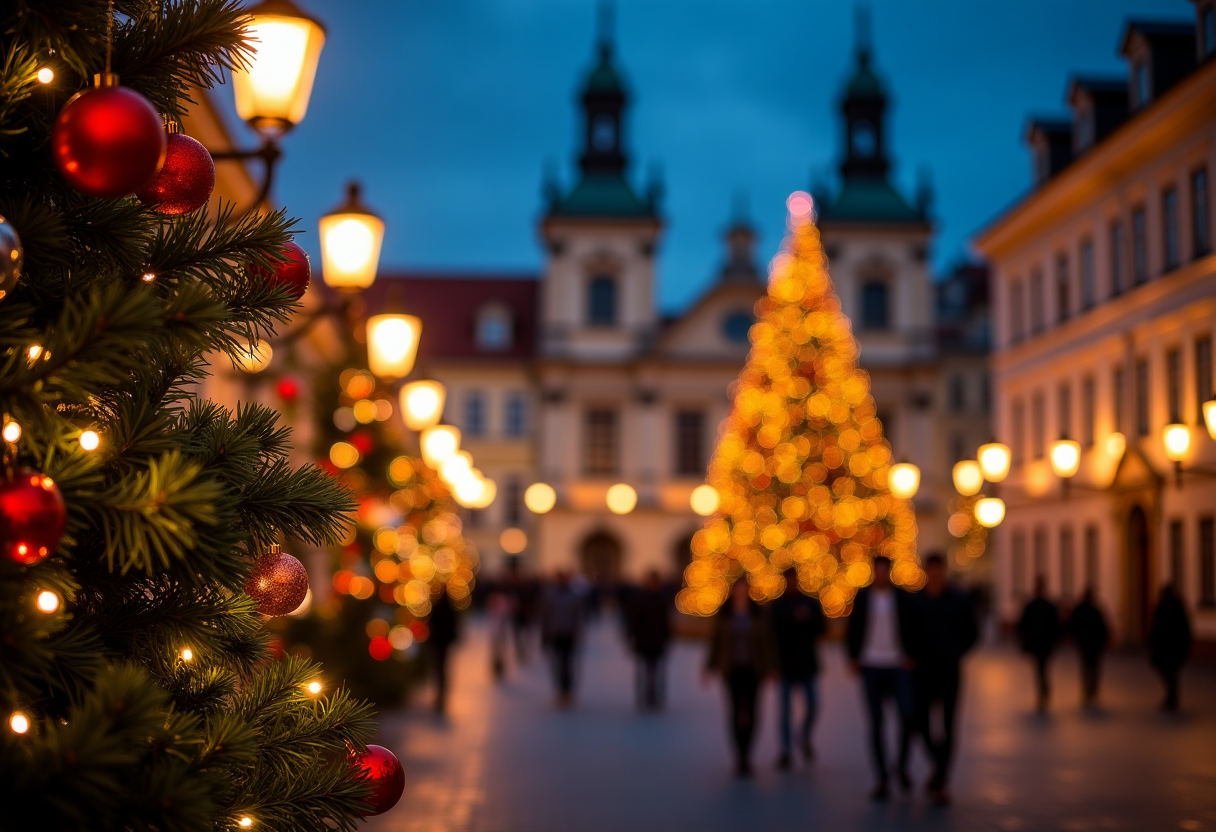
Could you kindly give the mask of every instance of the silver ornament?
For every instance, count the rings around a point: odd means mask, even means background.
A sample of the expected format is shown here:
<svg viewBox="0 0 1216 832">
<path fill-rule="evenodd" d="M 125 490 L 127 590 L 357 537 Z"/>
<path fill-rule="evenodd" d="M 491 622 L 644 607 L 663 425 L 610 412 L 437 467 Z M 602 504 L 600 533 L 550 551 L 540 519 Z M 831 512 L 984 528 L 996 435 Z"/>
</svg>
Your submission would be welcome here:
<svg viewBox="0 0 1216 832">
<path fill-rule="evenodd" d="M 23 250 L 20 239 L 15 229 L 4 217 L 0 215 L 0 300 L 4 299 L 15 286 L 21 274 L 23 262 Z"/>
</svg>

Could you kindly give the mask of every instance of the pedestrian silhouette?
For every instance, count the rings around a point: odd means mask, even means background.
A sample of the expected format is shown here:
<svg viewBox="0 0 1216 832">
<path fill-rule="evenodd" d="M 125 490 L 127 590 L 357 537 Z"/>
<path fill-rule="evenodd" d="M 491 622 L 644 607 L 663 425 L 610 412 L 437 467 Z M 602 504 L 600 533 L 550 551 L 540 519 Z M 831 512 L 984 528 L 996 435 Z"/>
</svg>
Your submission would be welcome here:
<svg viewBox="0 0 1216 832">
<path fill-rule="evenodd" d="M 1177 712 L 1179 705 L 1179 675 L 1189 653 L 1192 639 L 1192 632 L 1185 607 L 1172 584 L 1166 584 L 1161 589 L 1157 606 L 1153 616 L 1149 637 L 1150 660 L 1161 676 L 1165 687 L 1165 698 L 1161 707 L 1166 712 Z"/>
<path fill-rule="evenodd" d="M 776 660 L 771 627 L 767 614 L 750 599 L 746 580 L 741 578 L 734 584 L 728 602 L 715 617 L 705 675 L 716 673 L 723 677 L 729 701 L 728 717 L 736 758 L 736 775 L 747 778 L 752 773 L 751 754 L 757 720 L 757 702 L 760 682 L 775 671 Z"/>
<path fill-rule="evenodd" d="M 556 574 L 554 583 L 544 595 L 541 605 L 541 624 L 543 645 L 549 652 L 553 668 L 556 691 L 556 702 L 559 707 L 567 707 L 572 704 L 574 687 L 574 660 L 581 633 L 584 601 L 581 595 L 574 590 L 569 571 L 559 570 Z"/>
<path fill-rule="evenodd" d="M 652 570 L 647 573 L 644 584 L 631 595 L 626 611 L 628 640 L 637 661 L 637 693 L 639 710 L 662 708 L 663 696 L 662 664 L 671 636 L 670 616 L 673 604 L 662 584 L 661 578 L 657 570 Z"/>
<path fill-rule="evenodd" d="M 799 747 L 805 760 L 809 762 L 814 757 L 811 736 L 818 708 L 817 681 L 819 662 L 816 642 L 826 629 L 826 622 L 819 600 L 808 597 L 799 590 L 795 569 L 786 573 L 786 588 L 784 594 L 774 601 L 772 608 L 773 628 L 777 650 L 779 682 L 780 745 L 781 749 L 778 767 L 788 769 L 792 760 L 792 708 L 795 690 L 802 692 L 804 714 L 799 733 Z"/>
<path fill-rule="evenodd" d="M 914 659 L 913 676 L 917 733 L 921 735 L 932 760 L 933 770 L 925 788 L 935 804 L 949 804 L 948 778 L 955 747 L 955 728 L 961 681 L 961 659 L 978 641 L 978 627 L 972 599 L 950 582 L 943 557 L 939 554 L 930 554 L 925 560 L 926 583 L 923 591 L 914 597 L 917 622 L 912 650 Z M 941 732 L 938 736 L 931 728 L 935 711 L 940 711 Z"/>
<path fill-rule="evenodd" d="M 486 609 L 489 634 L 491 666 L 493 677 L 499 681 L 505 676 L 506 666 L 506 649 L 510 637 L 511 621 L 515 601 L 506 582 L 500 581 L 489 586 L 486 599 Z"/>
<path fill-rule="evenodd" d="M 1095 603 L 1093 588 L 1087 587 L 1079 602 L 1073 609 L 1069 618 L 1069 630 L 1077 647 L 1081 662 L 1081 669 L 1083 704 L 1087 707 L 1096 706 L 1099 689 L 1101 660 L 1109 639 L 1109 629 L 1102 611 Z"/>
<path fill-rule="evenodd" d="M 529 642 L 536 613 L 538 590 L 537 582 L 523 572 L 518 560 L 513 559 L 507 562 L 507 572 L 504 587 L 511 600 L 511 625 L 513 630 L 516 662 L 521 665 L 527 662 L 529 655 Z"/>
<path fill-rule="evenodd" d="M 851 669 L 861 677 L 868 714 L 870 750 L 877 781 L 870 798 L 884 801 L 889 795 L 890 772 L 887 762 L 885 734 L 885 704 L 893 699 L 898 712 L 900 741 L 895 773 L 902 789 L 906 791 L 912 787 L 907 771 L 908 751 L 914 723 L 914 698 L 911 674 L 913 659 L 908 647 L 915 642 L 916 615 L 911 594 L 890 584 L 890 559 L 876 556 L 873 565 L 873 583 L 857 594 L 848 623 L 846 640 Z"/>
<path fill-rule="evenodd" d="M 434 711 L 440 714 L 445 713 L 446 709 L 448 689 L 448 663 L 450 648 L 459 640 L 459 622 L 457 613 L 445 592 L 434 602 L 428 624 L 429 635 L 426 643 L 429 647 L 435 690 Z"/>
<path fill-rule="evenodd" d="M 1045 714 L 1050 700 L 1049 661 L 1061 635 L 1061 623 L 1057 606 L 1046 598 L 1046 578 L 1039 574 L 1034 582 L 1034 595 L 1024 608 L 1017 629 L 1022 649 L 1034 659 L 1037 684 L 1037 711 Z"/>
</svg>

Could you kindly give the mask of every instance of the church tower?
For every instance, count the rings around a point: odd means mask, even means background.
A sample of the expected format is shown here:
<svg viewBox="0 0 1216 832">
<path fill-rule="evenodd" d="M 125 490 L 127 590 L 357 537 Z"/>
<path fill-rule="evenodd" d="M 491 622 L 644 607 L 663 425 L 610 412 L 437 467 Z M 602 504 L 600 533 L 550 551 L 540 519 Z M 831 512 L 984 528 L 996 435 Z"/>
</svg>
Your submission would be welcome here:
<svg viewBox="0 0 1216 832">
<path fill-rule="evenodd" d="M 581 143 L 575 183 L 567 190 L 552 182 L 546 185 L 547 204 L 540 231 L 547 250 L 541 309 L 541 352 L 548 357 L 587 361 L 620 360 L 637 354 L 651 342 L 658 324 L 654 295 L 654 256 L 662 225 L 657 209 L 658 187 L 653 185 L 641 196 L 629 180 L 624 125 L 629 96 L 616 65 L 605 8 L 592 69 L 585 78 L 579 100 L 582 118 Z"/>
</svg>

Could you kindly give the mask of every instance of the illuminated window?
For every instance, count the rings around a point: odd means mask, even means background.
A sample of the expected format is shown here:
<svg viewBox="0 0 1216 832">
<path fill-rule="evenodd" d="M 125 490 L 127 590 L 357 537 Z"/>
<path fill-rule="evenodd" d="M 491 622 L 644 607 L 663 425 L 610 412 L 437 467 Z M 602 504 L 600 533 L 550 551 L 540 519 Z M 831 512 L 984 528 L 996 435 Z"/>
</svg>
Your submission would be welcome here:
<svg viewBox="0 0 1216 832">
<path fill-rule="evenodd" d="M 528 399 L 525 393 L 516 391 L 507 394 L 505 406 L 505 432 L 507 436 L 516 438 L 526 436 L 528 432 Z"/>
<path fill-rule="evenodd" d="M 501 351 L 510 347 L 513 339 L 511 315 L 509 309 L 499 304 L 490 304 L 480 309 L 477 316 L 476 329 L 476 341 L 479 348 L 485 351 Z"/>
<path fill-rule="evenodd" d="M 617 321 L 617 281 L 611 276 L 598 276 L 591 279 L 588 288 L 588 324 L 595 326 L 614 326 Z"/>
<path fill-rule="evenodd" d="M 480 392 L 471 392 L 465 395 L 464 420 L 464 433 L 469 436 L 483 436 L 487 430 L 487 404 L 485 394 Z"/>
</svg>

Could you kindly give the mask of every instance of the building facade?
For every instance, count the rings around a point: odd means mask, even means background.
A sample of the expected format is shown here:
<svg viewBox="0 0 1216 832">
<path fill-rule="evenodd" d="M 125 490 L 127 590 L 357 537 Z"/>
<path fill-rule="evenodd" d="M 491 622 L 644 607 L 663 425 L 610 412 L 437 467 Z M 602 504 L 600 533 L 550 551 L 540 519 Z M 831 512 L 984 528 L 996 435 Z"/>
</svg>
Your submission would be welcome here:
<svg viewBox="0 0 1216 832">
<path fill-rule="evenodd" d="M 1216 326 L 1216 257 L 1212 256 L 1211 172 L 1216 170 L 1216 13 L 1210 0 L 1196 4 L 1196 21 L 1128 21 L 1119 47 L 1128 64 L 1125 78 L 1074 78 L 1068 88 L 1072 120 L 1035 120 L 1027 133 L 1034 161 L 1035 189 L 981 233 L 975 244 L 992 265 L 995 349 L 992 363 L 997 434 L 1012 449 L 1013 467 L 1000 492 L 1008 505 L 995 590 L 998 610 L 1007 621 L 1015 617 L 1037 574 L 1045 577 L 1051 594 L 1069 602 L 1091 586 L 1123 642 L 1143 641 L 1157 594 L 1165 583 L 1175 584 L 1193 614 L 1198 637 L 1216 640 L 1216 445 L 1203 425 L 1202 404 L 1213 397 L 1212 339 Z M 1055 474 L 1051 462 L 1051 442 L 1066 438 L 1081 444 L 1080 467 L 1070 481 Z M 1162 440 L 1166 425 L 1183 425 L 1190 440 L 1178 475 Z"/>
</svg>

